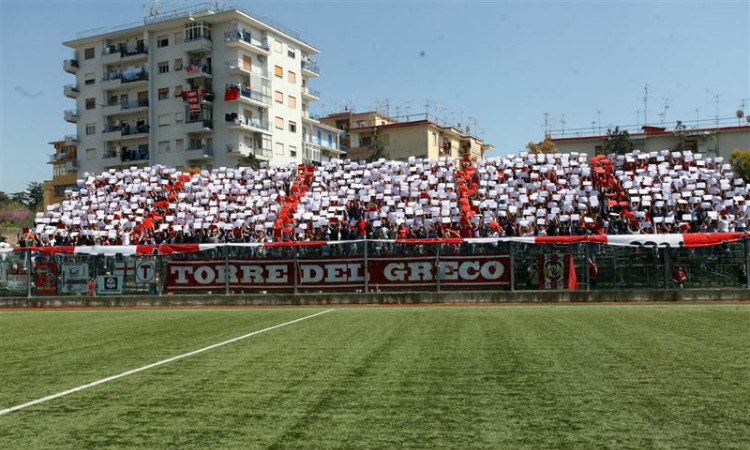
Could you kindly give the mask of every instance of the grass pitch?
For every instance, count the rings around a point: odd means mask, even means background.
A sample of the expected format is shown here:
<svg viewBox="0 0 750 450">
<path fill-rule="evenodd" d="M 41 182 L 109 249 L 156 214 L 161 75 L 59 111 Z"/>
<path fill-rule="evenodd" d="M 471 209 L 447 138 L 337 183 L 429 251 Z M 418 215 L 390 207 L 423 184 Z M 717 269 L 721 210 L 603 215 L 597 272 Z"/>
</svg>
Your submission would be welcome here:
<svg viewBox="0 0 750 450">
<path fill-rule="evenodd" d="M 339 308 L 335 311 L 0 417 L 0 448 L 105 448 L 182 449 L 313 448 L 578 449 L 625 448 L 694 449 L 750 448 L 750 305 L 617 306 L 401 307 Z M 202 309 L 0 312 L 0 410 L 322 310 L 311 308 L 280 309 Z"/>
</svg>

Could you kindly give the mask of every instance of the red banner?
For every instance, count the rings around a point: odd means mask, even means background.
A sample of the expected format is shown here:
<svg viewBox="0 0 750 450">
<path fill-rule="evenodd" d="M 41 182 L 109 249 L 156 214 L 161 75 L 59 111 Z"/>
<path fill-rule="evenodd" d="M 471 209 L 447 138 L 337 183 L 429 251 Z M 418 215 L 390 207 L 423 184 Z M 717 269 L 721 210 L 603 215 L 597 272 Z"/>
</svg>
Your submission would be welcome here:
<svg viewBox="0 0 750 450">
<path fill-rule="evenodd" d="M 369 284 L 372 290 L 385 290 L 436 289 L 438 282 L 441 289 L 510 289 L 510 259 L 508 255 L 475 255 L 473 256 L 441 256 L 436 260 L 436 256 L 402 257 L 397 258 L 389 257 L 372 257 L 368 259 L 370 277 Z"/>
<path fill-rule="evenodd" d="M 57 295 L 57 267 L 55 263 L 49 262 L 38 262 L 35 266 L 35 277 L 36 295 Z"/>
<path fill-rule="evenodd" d="M 239 259 L 229 260 L 227 266 L 224 259 L 172 261 L 167 264 L 166 287 L 167 292 L 196 292 L 207 291 L 222 292 L 227 288 L 233 292 L 292 292 L 296 283 L 298 292 L 316 291 L 363 290 L 365 283 L 365 266 L 363 257 L 349 258 L 298 259 L 296 266 L 293 260 L 267 260 Z M 484 255 L 480 256 L 445 256 L 438 259 L 433 256 L 409 256 L 397 258 L 375 257 L 368 258 L 369 272 L 368 282 L 370 290 L 407 290 L 417 288 L 435 290 L 439 282 L 441 289 L 505 289 L 510 287 L 510 264 L 508 255 Z"/>
<path fill-rule="evenodd" d="M 192 112 L 201 112 L 200 94 L 200 90 L 190 90 L 186 92 L 186 96 L 188 104 L 189 110 Z"/>
</svg>

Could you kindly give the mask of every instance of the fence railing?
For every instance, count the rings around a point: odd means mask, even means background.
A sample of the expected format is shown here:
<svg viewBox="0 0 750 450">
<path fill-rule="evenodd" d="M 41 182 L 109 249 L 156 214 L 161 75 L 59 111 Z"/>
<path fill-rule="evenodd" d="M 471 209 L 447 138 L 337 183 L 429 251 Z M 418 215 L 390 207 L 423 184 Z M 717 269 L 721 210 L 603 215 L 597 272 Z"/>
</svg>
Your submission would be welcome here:
<svg viewBox="0 0 750 450">
<path fill-rule="evenodd" d="M 747 288 L 750 284 L 747 271 L 749 255 L 747 239 L 706 247 L 613 246 L 587 242 L 564 244 L 537 244 L 514 241 L 471 242 L 456 240 L 386 241 L 374 240 L 256 244 L 198 244 L 125 247 L 119 246 L 16 249 L 0 253 L 0 296 L 24 296 L 128 295 L 151 296 L 181 294 L 250 294 L 273 293 L 451 291 L 486 290 L 503 291 L 528 290 L 618 290 L 704 288 Z"/>
</svg>

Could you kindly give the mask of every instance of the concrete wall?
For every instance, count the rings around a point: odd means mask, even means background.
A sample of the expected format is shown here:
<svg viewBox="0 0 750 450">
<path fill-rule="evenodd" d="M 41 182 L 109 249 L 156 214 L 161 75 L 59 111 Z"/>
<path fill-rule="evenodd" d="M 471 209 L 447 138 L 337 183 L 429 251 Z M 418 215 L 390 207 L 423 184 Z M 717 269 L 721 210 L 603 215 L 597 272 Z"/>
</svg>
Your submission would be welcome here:
<svg viewBox="0 0 750 450">
<path fill-rule="evenodd" d="M 192 295 L 178 296 L 174 295 L 152 296 L 85 296 L 18 298 L 0 298 L 0 308 L 105 307 L 192 306 L 282 306 L 305 305 L 357 305 L 380 304 L 388 305 L 427 304 L 560 303 L 612 302 L 616 303 L 639 302 L 667 302 L 690 301 L 708 302 L 725 301 L 750 301 L 750 291 L 746 289 L 685 289 L 681 290 L 628 290 L 606 291 L 517 291 L 433 292 L 377 293 L 328 293 L 291 295 L 287 294 L 231 295 Z"/>
</svg>

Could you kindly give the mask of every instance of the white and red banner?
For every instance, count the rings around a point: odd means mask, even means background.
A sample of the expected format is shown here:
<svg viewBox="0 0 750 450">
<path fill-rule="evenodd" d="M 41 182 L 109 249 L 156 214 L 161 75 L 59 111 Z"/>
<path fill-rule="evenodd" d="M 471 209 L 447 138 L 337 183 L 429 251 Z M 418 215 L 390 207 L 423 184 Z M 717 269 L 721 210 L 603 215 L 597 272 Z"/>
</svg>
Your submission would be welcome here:
<svg viewBox="0 0 750 450">
<path fill-rule="evenodd" d="M 201 112 L 200 91 L 198 90 L 189 90 L 185 92 L 189 111 L 194 112 Z"/>
<path fill-rule="evenodd" d="M 538 288 L 544 290 L 571 289 L 575 290 L 578 286 L 573 253 L 564 255 L 553 253 L 555 254 L 538 254 L 537 260 Z"/>
<path fill-rule="evenodd" d="M 181 292 L 222 291 L 227 288 L 231 291 L 245 291 L 292 292 L 296 284 L 298 292 L 316 291 L 355 290 L 364 288 L 366 274 L 370 290 L 398 290 L 419 288 L 434 289 L 439 282 L 440 287 L 470 289 L 508 289 L 510 285 L 510 260 L 508 255 L 482 255 L 478 256 L 449 256 L 437 258 L 433 256 L 405 256 L 397 259 L 382 257 L 369 258 L 366 269 L 363 257 L 341 259 L 335 258 L 301 259 L 296 262 L 289 259 L 251 259 L 178 260 L 168 262 L 165 289 L 169 292 Z"/>
</svg>

